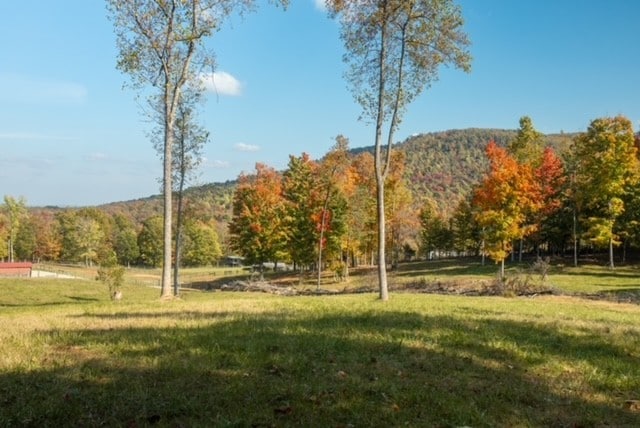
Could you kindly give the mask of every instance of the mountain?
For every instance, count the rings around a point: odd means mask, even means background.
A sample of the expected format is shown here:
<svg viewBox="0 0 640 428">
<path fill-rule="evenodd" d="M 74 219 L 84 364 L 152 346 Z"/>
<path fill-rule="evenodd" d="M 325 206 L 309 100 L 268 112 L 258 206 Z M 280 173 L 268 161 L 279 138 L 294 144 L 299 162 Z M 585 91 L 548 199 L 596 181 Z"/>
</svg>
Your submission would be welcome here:
<svg viewBox="0 0 640 428">
<path fill-rule="evenodd" d="M 458 203 L 462 199 L 468 194 L 474 184 L 480 180 L 488 165 L 484 152 L 485 147 L 490 140 L 494 140 L 501 145 L 505 145 L 516 135 L 516 131 L 491 129 L 467 129 L 415 135 L 400 143 L 397 148 L 405 153 L 406 165 L 405 175 L 414 196 L 414 200 L 420 207 L 425 199 L 431 199 L 435 201 L 441 212 L 445 214 L 450 214 Z"/>
</svg>

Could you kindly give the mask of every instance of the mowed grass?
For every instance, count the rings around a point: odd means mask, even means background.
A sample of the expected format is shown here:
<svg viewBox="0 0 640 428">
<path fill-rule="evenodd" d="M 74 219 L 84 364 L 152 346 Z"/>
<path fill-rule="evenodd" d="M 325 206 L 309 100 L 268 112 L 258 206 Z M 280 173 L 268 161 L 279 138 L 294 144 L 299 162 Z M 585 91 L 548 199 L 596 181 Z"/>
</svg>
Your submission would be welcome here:
<svg viewBox="0 0 640 428">
<path fill-rule="evenodd" d="M 640 399 L 640 306 L 559 296 L 528 298 L 472 297 L 395 293 L 387 303 L 379 302 L 374 294 L 328 296 L 280 297 L 263 294 L 185 291 L 182 299 L 160 301 L 158 289 L 132 284 L 125 286 L 123 301 L 110 302 L 105 286 L 95 281 L 37 279 L 25 280 L 3 279 L 0 288 L 0 426 L 278 426 L 358 427 L 363 426 L 640 426 L 640 413 L 626 402 Z M 593 276 L 573 276 L 573 281 L 585 281 Z"/>
</svg>

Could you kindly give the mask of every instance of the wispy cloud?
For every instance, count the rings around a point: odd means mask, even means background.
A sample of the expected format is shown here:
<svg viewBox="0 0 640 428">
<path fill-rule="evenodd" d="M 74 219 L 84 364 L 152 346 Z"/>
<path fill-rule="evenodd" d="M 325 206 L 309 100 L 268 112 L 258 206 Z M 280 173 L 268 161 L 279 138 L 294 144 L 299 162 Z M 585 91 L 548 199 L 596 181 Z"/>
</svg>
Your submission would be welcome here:
<svg viewBox="0 0 640 428">
<path fill-rule="evenodd" d="M 104 161 L 109 159 L 109 156 L 103 153 L 99 152 L 95 152 L 86 156 L 85 159 L 88 161 L 95 162 L 99 162 Z"/>
<path fill-rule="evenodd" d="M 223 71 L 218 72 L 205 73 L 200 76 L 201 81 L 207 91 L 222 95 L 237 96 L 242 94 L 242 83 L 232 75 Z"/>
<path fill-rule="evenodd" d="M 22 75 L 11 73 L 0 73 L 0 101 L 4 101 L 20 103 L 71 104 L 80 104 L 85 102 L 88 96 L 88 90 L 84 85 L 74 82 Z"/>
<path fill-rule="evenodd" d="M 234 146 L 237 151 L 246 152 L 256 152 L 260 150 L 260 147 L 256 145 L 247 144 L 240 142 L 242 143 L 238 143 Z"/>
<path fill-rule="evenodd" d="M 71 141 L 75 140 L 75 138 L 63 136 L 46 134 L 27 132 L 0 132 L 0 141 Z"/>
<path fill-rule="evenodd" d="M 215 169 L 225 169 L 230 167 L 231 166 L 229 162 L 227 161 L 220 160 L 216 160 L 208 161 L 207 159 L 206 164 Z"/>
</svg>

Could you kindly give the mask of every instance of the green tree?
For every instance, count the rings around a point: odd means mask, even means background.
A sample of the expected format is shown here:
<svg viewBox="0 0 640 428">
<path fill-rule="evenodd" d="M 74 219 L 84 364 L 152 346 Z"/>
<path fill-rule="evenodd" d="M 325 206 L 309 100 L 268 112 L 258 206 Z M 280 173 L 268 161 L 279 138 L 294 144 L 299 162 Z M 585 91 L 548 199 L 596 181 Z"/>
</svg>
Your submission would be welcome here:
<svg viewBox="0 0 640 428">
<path fill-rule="evenodd" d="M 26 260 L 35 261 L 36 259 L 35 255 L 37 246 L 37 231 L 35 222 L 32 216 L 30 215 L 24 218 L 19 227 L 14 248 L 15 254 L 19 260 Z"/>
<path fill-rule="evenodd" d="M 422 252 L 428 260 L 436 255 L 441 251 L 446 250 L 452 245 L 449 227 L 446 221 L 438 212 L 433 201 L 426 201 L 420 212 L 420 217 L 421 231 L 420 236 Z"/>
<path fill-rule="evenodd" d="M 163 190 L 164 198 L 163 213 L 163 249 L 161 291 L 162 298 L 171 295 L 172 230 L 173 148 L 178 107 L 186 86 L 197 92 L 204 91 L 203 85 L 198 85 L 199 75 L 206 67 L 212 67 L 214 63 L 213 57 L 205 45 L 205 41 L 221 28 L 222 23 L 231 13 L 249 10 L 255 3 L 251 0 L 107 0 L 108 9 L 115 28 L 119 53 L 117 68 L 131 76 L 132 82 L 139 89 L 149 86 L 155 88 L 152 98 L 161 100 L 163 135 Z"/>
<path fill-rule="evenodd" d="M 95 208 L 85 208 L 77 210 L 69 210 L 58 213 L 56 216 L 58 223 L 58 229 L 61 235 L 61 255 L 63 260 L 73 262 L 83 261 L 87 266 L 91 266 L 96 262 L 105 254 L 112 250 L 112 244 L 110 241 L 112 230 L 111 218 L 101 211 Z"/>
<path fill-rule="evenodd" d="M 97 260 L 99 256 L 99 250 L 105 238 L 105 234 L 97 220 L 87 216 L 79 216 L 76 225 L 74 232 L 74 240 L 77 244 L 80 258 L 84 260 L 85 266 L 92 266 Z"/>
<path fill-rule="evenodd" d="M 0 258 L 4 259 L 8 256 L 9 252 L 8 247 L 9 249 L 9 228 L 8 223 L 9 225 L 8 217 L 4 213 L 0 211 Z"/>
<path fill-rule="evenodd" d="M 322 200 L 319 192 L 316 172 L 318 165 L 304 152 L 300 157 L 291 155 L 289 159 L 288 168 L 283 175 L 283 197 L 285 201 L 286 213 L 287 248 L 294 263 L 302 271 L 303 267 L 312 265 L 316 261 L 317 255 L 316 247 L 319 237 L 318 220 L 316 216 L 322 212 Z"/>
<path fill-rule="evenodd" d="M 4 197 L 5 208 L 8 219 L 8 255 L 10 263 L 14 261 L 14 249 L 21 223 L 27 214 L 26 205 L 26 201 L 24 197 L 15 198 L 6 194 Z"/>
<path fill-rule="evenodd" d="M 136 262 L 140 256 L 140 253 L 137 240 L 137 233 L 134 224 L 127 218 L 124 215 L 118 214 L 114 216 L 115 227 L 114 230 L 115 235 L 113 239 L 114 243 L 114 249 L 116 256 L 117 262 L 126 266 L 130 266 L 132 262 Z"/>
<path fill-rule="evenodd" d="M 222 255 L 217 233 L 214 226 L 195 220 L 186 221 L 185 228 L 185 236 L 183 261 L 186 266 L 204 266 L 213 265 Z"/>
<path fill-rule="evenodd" d="M 511 140 L 508 145 L 509 152 L 515 157 L 518 162 L 525 164 L 530 164 L 535 167 L 539 164 L 544 148 L 544 135 L 534 128 L 531 118 L 527 116 L 522 116 L 519 122 L 520 126 L 517 133 L 516 137 Z"/>
<path fill-rule="evenodd" d="M 351 85 L 354 96 L 363 109 L 363 116 L 375 122 L 375 149 L 374 162 L 376 182 L 378 237 L 378 276 L 381 301 L 388 300 L 385 245 L 386 240 L 384 195 L 385 181 L 389 171 L 394 134 L 408 105 L 437 78 L 439 65 L 450 64 L 469 71 L 470 56 L 467 50 L 469 43 L 466 34 L 462 31 L 463 21 L 460 9 L 450 0 L 382 0 L 374 2 L 365 2 L 354 0 L 329 0 L 327 4 L 334 15 L 340 17 L 342 37 L 346 51 L 344 58 L 349 67 L 346 77 Z M 385 123 L 387 127 L 386 150 L 382 148 Z"/>
<path fill-rule="evenodd" d="M 638 156 L 632 124 L 628 118 L 619 116 L 611 118 L 601 118 L 593 120 L 585 133 L 581 134 L 574 139 L 573 150 L 576 162 L 575 181 L 576 200 L 585 228 L 584 237 L 596 247 L 609 247 L 609 266 L 614 269 L 613 248 L 621 243 L 614 231 L 617 220 L 625 210 L 624 199 L 638 180 Z"/>
<path fill-rule="evenodd" d="M 452 216 L 453 249 L 459 253 L 464 254 L 472 253 L 476 255 L 480 252 L 481 231 L 476 221 L 470 200 L 468 198 L 460 201 Z"/>
<path fill-rule="evenodd" d="M 160 266 L 163 260 L 163 218 L 160 216 L 153 216 L 143 222 L 141 231 L 138 235 L 138 244 L 140 255 L 140 259 L 143 264 L 154 267 Z"/>
<path fill-rule="evenodd" d="M 121 289 L 124 283 L 125 267 L 118 265 L 117 258 L 115 252 L 111 251 L 100 260 L 100 265 L 97 271 L 97 275 L 96 279 L 106 285 L 107 285 L 111 300 L 120 300 L 122 296 Z"/>
</svg>

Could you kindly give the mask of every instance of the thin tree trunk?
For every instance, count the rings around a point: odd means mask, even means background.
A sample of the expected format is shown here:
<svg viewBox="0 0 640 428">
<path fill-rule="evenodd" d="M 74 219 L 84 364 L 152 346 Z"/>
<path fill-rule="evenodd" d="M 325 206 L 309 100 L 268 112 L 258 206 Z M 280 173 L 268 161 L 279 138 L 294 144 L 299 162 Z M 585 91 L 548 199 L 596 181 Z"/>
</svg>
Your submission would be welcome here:
<svg viewBox="0 0 640 428">
<path fill-rule="evenodd" d="M 578 249 L 577 228 L 577 221 L 575 209 L 574 208 L 573 215 L 573 249 L 574 267 L 578 267 Z"/>
<path fill-rule="evenodd" d="M 187 170 L 185 163 L 186 149 L 184 113 L 181 113 L 180 136 L 179 157 L 179 184 L 177 192 L 176 234 L 175 239 L 175 256 L 173 278 L 173 282 L 174 296 L 180 296 L 180 288 L 179 275 L 181 260 L 183 221 L 184 189 Z"/>
<path fill-rule="evenodd" d="M 522 263 L 523 253 L 523 238 L 520 238 L 519 245 L 519 259 L 518 257 L 519 263 Z"/>
<path fill-rule="evenodd" d="M 379 296 L 382 301 L 386 301 L 389 299 L 388 290 L 386 266 L 385 231 L 384 193 L 384 178 L 379 176 L 379 173 L 376 178 L 377 188 L 377 199 L 378 221 L 378 238 L 379 242 L 378 259 Z"/>
<path fill-rule="evenodd" d="M 614 261 L 613 240 L 613 237 L 610 237 L 609 240 L 609 266 L 612 270 L 615 268 Z"/>
<path fill-rule="evenodd" d="M 378 268 L 379 296 L 382 301 L 388 301 L 388 291 L 386 264 L 385 241 L 385 227 L 384 194 L 385 172 L 386 168 L 382 164 L 382 156 L 381 149 L 384 118 L 386 87 L 385 83 L 386 41 L 386 26 L 383 26 L 380 37 L 381 43 L 381 48 L 378 61 L 379 73 L 376 128 L 375 145 L 374 165 L 376 180 L 376 184 L 378 235 Z M 388 150 L 387 156 L 390 154 Z"/>
<path fill-rule="evenodd" d="M 318 265 L 317 286 L 317 290 L 319 290 L 321 284 L 322 264 L 322 244 L 324 236 L 324 232 L 326 225 L 326 218 L 328 206 L 331 195 L 331 189 L 329 188 L 326 195 L 323 205 L 323 209 L 321 219 L 321 223 L 320 234 L 318 244 Z M 331 176 L 333 179 L 333 172 Z M 330 186 L 331 182 L 327 185 Z"/>
<path fill-rule="evenodd" d="M 183 223 L 183 191 L 184 179 L 181 177 L 180 183 L 180 187 L 177 193 L 178 202 L 177 200 L 176 227 L 176 233 L 174 247 L 175 245 L 175 258 L 173 276 L 173 286 L 174 296 L 180 296 L 180 290 L 179 273 L 181 261 L 182 239 Z"/>
</svg>

